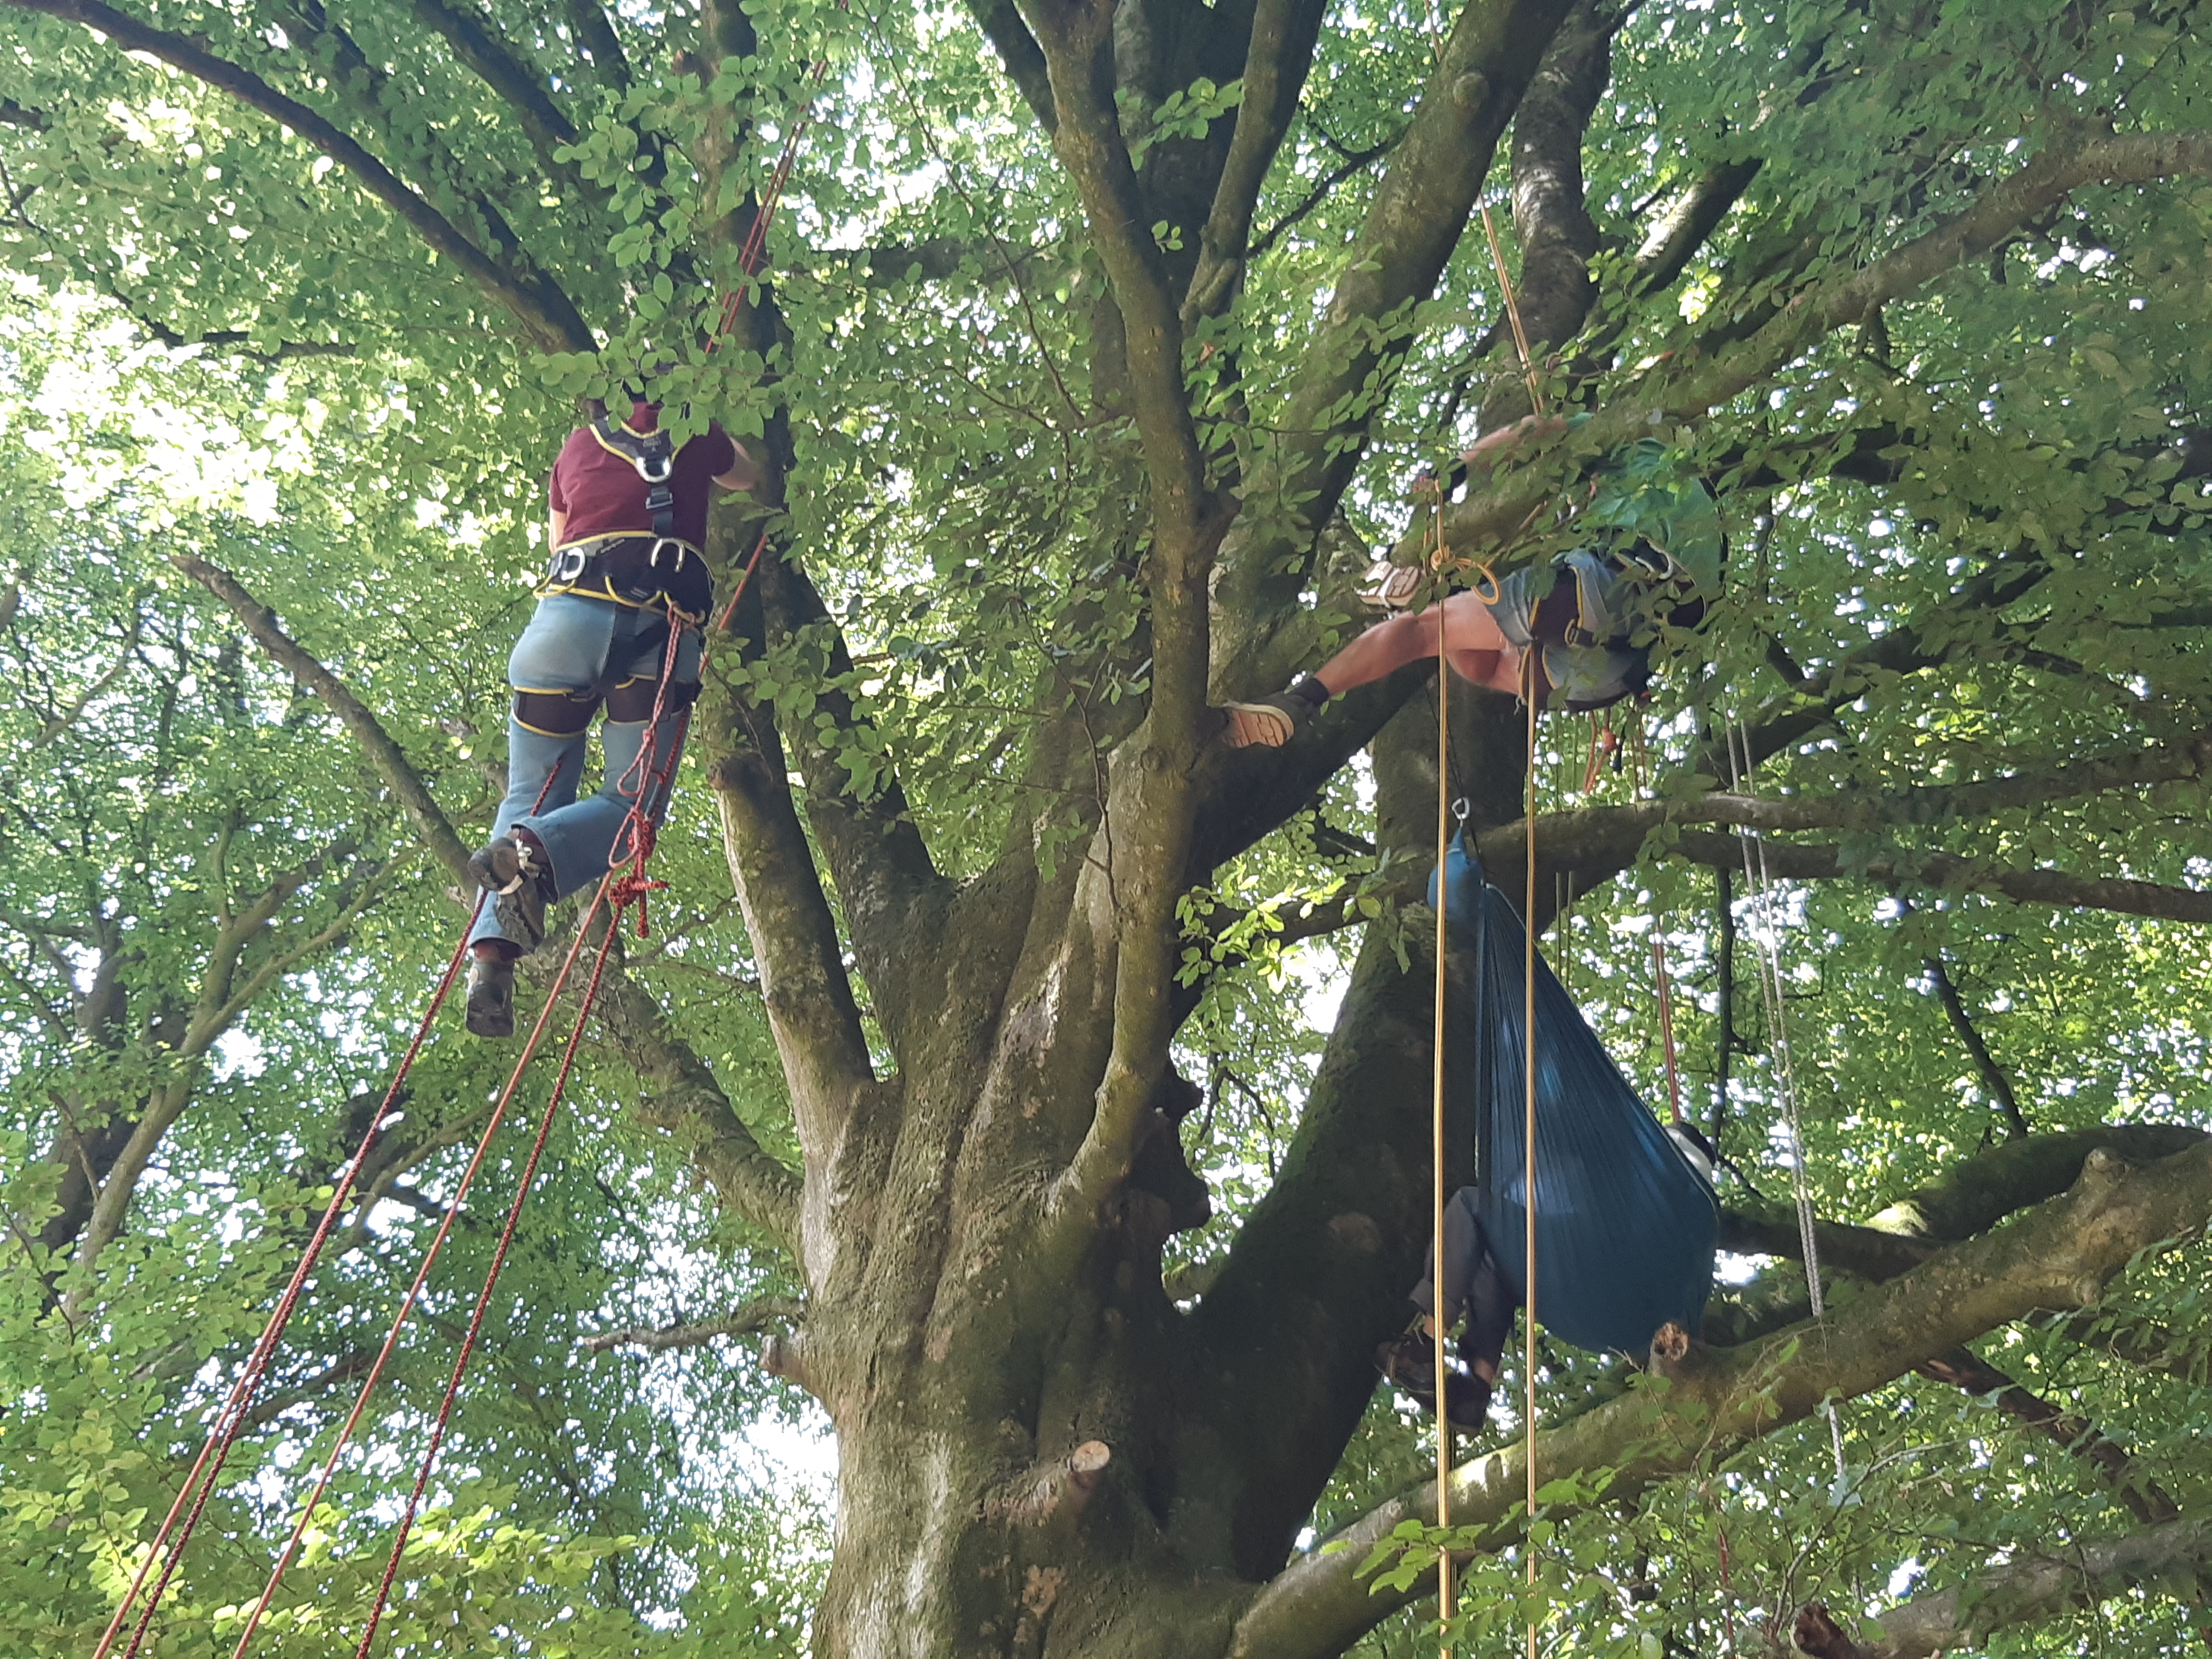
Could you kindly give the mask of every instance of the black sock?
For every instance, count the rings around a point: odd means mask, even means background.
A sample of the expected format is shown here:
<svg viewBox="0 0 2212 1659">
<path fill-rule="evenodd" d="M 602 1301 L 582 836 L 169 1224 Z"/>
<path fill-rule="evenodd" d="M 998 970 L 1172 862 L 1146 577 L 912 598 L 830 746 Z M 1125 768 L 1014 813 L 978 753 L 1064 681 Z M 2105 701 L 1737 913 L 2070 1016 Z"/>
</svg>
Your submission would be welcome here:
<svg viewBox="0 0 2212 1659">
<path fill-rule="evenodd" d="M 1326 703 L 1332 695 L 1325 685 L 1316 676 L 1307 675 L 1288 689 L 1287 695 L 1298 698 L 1317 709 Z"/>
</svg>

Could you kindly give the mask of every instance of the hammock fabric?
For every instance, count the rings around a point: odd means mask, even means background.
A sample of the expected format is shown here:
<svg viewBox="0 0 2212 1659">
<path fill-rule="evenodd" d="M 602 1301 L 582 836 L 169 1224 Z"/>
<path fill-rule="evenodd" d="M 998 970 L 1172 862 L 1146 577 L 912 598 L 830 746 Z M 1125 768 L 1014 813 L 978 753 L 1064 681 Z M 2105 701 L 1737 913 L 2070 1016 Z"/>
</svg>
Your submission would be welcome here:
<svg viewBox="0 0 2212 1659">
<path fill-rule="evenodd" d="M 1718 1226 L 1716 1197 L 1620 1072 L 1540 954 L 1535 963 L 1537 1317 L 1547 1331 L 1585 1350 L 1644 1354 L 1660 1326 L 1674 1320 L 1695 1334 L 1711 1287 Z M 1498 1269 L 1518 1294 L 1526 1285 L 1522 1168 L 1526 1091 L 1522 924 L 1505 895 L 1488 882 L 1462 835 L 1452 842 L 1445 866 L 1457 983 L 1448 988 L 1446 1087 L 1458 1120 L 1474 1119 L 1478 1215 Z"/>
</svg>

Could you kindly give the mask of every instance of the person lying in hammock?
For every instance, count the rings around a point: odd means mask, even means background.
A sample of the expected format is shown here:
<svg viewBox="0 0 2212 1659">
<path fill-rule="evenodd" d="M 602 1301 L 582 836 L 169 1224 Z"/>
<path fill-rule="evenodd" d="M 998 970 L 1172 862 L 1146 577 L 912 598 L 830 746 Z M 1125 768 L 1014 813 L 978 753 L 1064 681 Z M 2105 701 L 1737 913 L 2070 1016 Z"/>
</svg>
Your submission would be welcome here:
<svg viewBox="0 0 2212 1659">
<path fill-rule="evenodd" d="M 1684 475 L 1672 450 L 1655 440 L 1644 440 L 1612 456 L 1594 471 L 1577 525 L 1590 534 L 1588 544 L 1499 578 L 1492 593 L 1462 590 L 1415 612 L 1399 614 L 1365 630 L 1319 670 L 1279 694 L 1227 707 L 1230 746 L 1281 746 L 1329 699 L 1438 653 L 1441 629 L 1448 662 L 1459 676 L 1476 684 L 1580 713 L 1643 694 L 1662 627 L 1681 630 L 1698 626 L 1719 584 L 1725 547 L 1717 506 L 1702 480 Z M 1483 436 L 1463 457 L 1471 478 L 1485 477 L 1507 450 L 1528 438 L 1557 438 L 1588 416 L 1525 420 Z M 1403 605 L 1417 590 L 1425 573 L 1413 566 L 1393 569 L 1379 597 L 1386 605 Z"/>
<path fill-rule="evenodd" d="M 1522 1298 L 1498 1265 L 1478 1214 L 1479 1189 L 1468 1185 L 1455 1191 L 1444 1211 L 1442 1261 L 1442 1311 L 1448 1328 L 1465 1317 L 1455 1347 L 1462 1369 L 1448 1370 L 1445 1387 L 1449 1422 L 1462 1432 L 1479 1433 L 1485 1426 L 1503 1354 Z M 1405 1333 L 1382 1344 L 1375 1354 L 1376 1368 L 1395 1386 L 1431 1415 L 1436 1408 L 1434 1322 L 1437 1304 L 1437 1254 L 1432 1243 L 1425 1258 L 1422 1278 L 1408 1295 L 1421 1313 Z M 1704 1135 L 1687 1123 L 1669 1124 L 1666 1131 L 1700 1181 L 1711 1188 L 1714 1151 Z"/>
</svg>

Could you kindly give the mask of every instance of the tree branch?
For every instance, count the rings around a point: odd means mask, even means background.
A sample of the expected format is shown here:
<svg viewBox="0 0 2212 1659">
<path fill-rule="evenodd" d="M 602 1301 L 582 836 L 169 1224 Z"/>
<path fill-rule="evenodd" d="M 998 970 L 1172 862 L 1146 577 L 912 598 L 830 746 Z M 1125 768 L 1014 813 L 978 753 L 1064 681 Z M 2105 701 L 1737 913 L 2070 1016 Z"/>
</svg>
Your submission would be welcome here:
<svg viewBox="0 0 2212 1659">
<path fill-rule="evenodd" d="M 147 53 L 291 129 L 345 169 L 439 254 L 451 260 L 484 292 L 517 317 L 541 349 L 594 352 L 597 342 L 568 298 L 552 281 L 527 262 L 519 274 L 504 270 L 418 191 L 401 179 L 354 138 L 316 112 L 286 95 L 249 70 L 217 56 L 184 35 L 153 27 L 97 0 L 6 0 L 6 3 L 72 21 L 105 35 L 122 50 Z"/>
<path fill-rule="evenodd" d="M 1315 0 L 1258 0 L 1253 17 L 1243 80 L 1243 95 L 1229 150 L 1200 240 L 1199 258 L 1180 309 L 1184 328 L 1226 312 L 1241 285 L 1254 214 L 1267 173 L 1297 113 L 1325 8 Z"/>
<path fill-rule="evenodd" d="M 1012 0 L 965 0 L 970 15 L 997 51 L 1003 67 L 1048 136 L 1058 125 L 1058 117 L 1043 52 Z"/>
<path fill-rule="evenodd" d="M 1808 1416 L 1828 1397 L 1851 1398 L 1884 1385 L 1933 1356 L 2044 1308 L 2086 1305 L 2142 1249 L 2200 1228 L 2212 1210 L 2212 1141 L 2146 1168 L 2132 1168 L 2106 1152 L 2092 1155 L 2073 1189 L 1998 1231 L 1947 1249 L 1917 1268 L 1832 1310 L 1823 1325 L 1795 1327 L 1745 1348 L 1695 1353 L 1664 1395 L 1638 1389 L 1538 1437 L 1539 1467 L 1553 1478 L 1578 1469 L 1613 1468 L 1606 1498 L 1615 1502 L 1662 1478 Z M 1422 1482 L 1288 1566 L 1259 1593 L 1237 1625 L 1231 1659 L 1326 1659 L 1425 1589 L 1370 1590 L 1359 1571 L 1368 1553 L 1404 1520 L 1434 1524 L 1434 1486 Z M 1462 1466 L 1453 1475 L 1453 1522 L 1492 1553 L 1520 1535 L 1523 1451 L 1516 1445 Z"/>
<path fill-rule="evenodd" d="M 633 1109 L 641 1121 L 670 1133 L 730 1212 L 772 1237 L 797 1256 L 799 1239 L 800 1178 L 761 1146 L 701 1056 L 678 1036 L 659 1004 L 624 970 L 607 973 L 596 1008 L 601 1024 L 635 1073 L 646 1093 Z"/>
<path fill-rule="evenodd" d="M 1761 158 L 1715 163 L 1700 174 L 1680 201 L 1654 225 L 1636 258 L 1630 292 L 1639 299 L 1663 291 L 1675 282 L 1741 197 L 1764 164 Z"/>
<path fill-rule="evenodd" d="M 192 554 L 171 554 L 170 562 L 216 595 L 234 613 L 266 653 L 323 702 L 354 737 L 416 826 L 429 852 L 468 890 L 476 884 L 467 868 L 469 852 L 401 748 L 351 690 L 283 630 L 272 611 L 260 603 L 234 575 Z"/>
<path fill-rule="evenodd" d="M 602 1353 L 617 1347 L 634 1347 L 653 1352 L 702 1346 L 722 1338 L 753 1334 L 772 1324 L 793 1324 L 805 1318 L 805 1303 L 801 1297 L 768 1295 L 749 1299 L 726 1315 L 713 1320 L 662 1328 L 632 1327 L 603 1333 L 585 1339 L 580 1346 L 587 1352 Z"/>
<path fill-rule="evenodd" d="M 1405 134 L 1402 130 L 1375 145 L 1346 155 L 1339 163 L 1322 175 L 1296 205 L 1288 210 L 1252 244 L 1243 257 L 1247 264 L 1268 252 L 1284 235 L 1327 200 L 1339 185 L 1392 152 Z"/>
<path fill-rule="evenodd" d="M 817 1167 L 832 1156 L 840 1131 L 875 1078 L 835 923 L 793 798 L 781 739 L 767 711 L 739 711 L 727 696 L 709 698 L 702 708 L 718 758 L 708 767 L 708 781 L 715 793 L 726 854 L 747 932 L 758 962 L 763 1005 L 789 1088 L 802 1147 L 809 1165 Z"/>
<path fill-rule="evenodd" d="M 872 736 L 844 689 L 854 670 L 846 640 L 805 572 L 794 558 L 769 559 L 759 572 L 771 645 L 810 637 L 825 659 L 811 720 L 797 722 L 788 741 L 806 785 L 805 813 L 831 871 L 858 964 L 896 1045 L 906 1038 L 908 998 L 928 1006 L 936 994 L 895 967 L 911 952 L 923 907 L 946 900 L 951 889 L 936 867 L 895 772 L 888 770 L 871 783 L 855 783 L 839 752 L 841 744 Z M 864 747 L 879 754 L 880 742 Z"/>
<path fill-rule="evenodd" d="M 1992 1397 L 1999 1410 L 2092 1466 L 2140 1521 L 2150 1526 L 2176 1520 L 2180 1514 L 2172 1499 L 2154 1480 L 2136 1468 L 2127 1449 L 2106 1437 L 2088 1419 L 2066 1412 L 2021 1385 L 2014 1378 L 1962 1346 L 1924 1361 L 1916 1369 L 1923 1375 L 1977 1396 Z"/>
<path fill-rule="evenodd" d="M 1461 10 L 1346 263 L 1279 420 L 1279 447 L 1264 467 L 1247 469 L 1243 524 L 1224 552 L 1215 605 L 1222 618 L 1215 690 L 1224 698 L 1279 684 L 1290 668 L 1262 648 L 1299 610 L 1299 596 L 1310 577 L 1316 538 L 1358 467 L 1372 422 L 1385 404 L 1413 337 L 1412 307 L 1430 295 L 1462 235 L 1503 131 L 1568 9 L 1571 0 L 1468 0 Z"/>
<path fill-rule="evenodd" d="M 1185 386 L 1182 328 L 1167 264 L 1152 234 L 1146 200 L 1118 117 L 1111 6 L 1094 1 L 1071 8 L 1054 0 L 1033 0 L 1027 18 L 1043 50 L 1060 124 L 1052 135 L 1055 151 L 1082 201 L 1095 249 L 1107 272 L 1123 323 L 1123 351 L 1150 497 L 1151 545 L 1146 562 L 1153 664 L 1149 704 L 1152 747 L 1161 751 L 1154 769 L 1187 769 L 1206 711 L 1209 573 L 1228 513 L 1207 487 L 1206 464 Z M 1180 839 L 1171 822 L 1162 821 L 1169 839 Z"/>
<path fill-rule="evenodd" d="M 1588 264 L 1598 251 L 1600 234 L 1587 209 L 1582 158 L 1588 124 L 1609 79 L 1612 41 L 1628 15 L 1626 7 L 1578 0 L 1554 38 L 1515 116 L 1510 162 L 1513 215 L 1522 248 L 1519 309 L 1534 356 L 1571 339 L 1583 327 L 1595 296 Z M 1528 411 L 1528 394 L 1522 377 L 1516 371 L 1484 402 L 1483 423 L 1487 429 Z"/>
<path fill-rule="evenodd" d="M 510 43 L 501 36 L 489 21 L 463 0 L 414 0 L 415 15 L 426 27 L 447 41 L 458 58 L 510 106 L 547 169 L 572 179 L 581 188 L 581 179 L 572 166 L 554 161 L 553 149 L 574 143 L 578 131 L 566 113 L 553 101 L 544 76 L 517 56 Z"/>
<path fill-rule="evenodd" d="M 1880 1639 L 1865 1644 L 1853 1639 L 1820 1603 L 1808 1604 L 1798 1615 L 1793 1633 L 1796 1650 L 1813 1659 L 1934 1659 L 1945 1653 L 1978 1650 L 1990 1636 L 2010 1626 L 2053 1619 L 2135 1589 L 2166 1588 L 2206 1577 L 2212 1566 L 2212 1520 L 2176 1521 L 2113 1539 L 2074 1544 L 2063 1555 L 2034 1556 L 1985 1569 L 1942 1589 L 1924 1592 L 1881 1614 Z"/>
<path fill-rule="evenodd" d="M 1577 448 L 1605 453 L 1643 434 L 1654 411 L 1677 421 L 1692 420 L 1769 378 L 1834 330 L 1862 321 L 1880 306 L 1910 296 L 1963 262 L 1977 258 L 2075 191 L 2093 185 L 2137 185 L 2212 171 L 2212 131 L 2104 134 L 2055 144 L 2014 174 L 1991 185 L 1966 211 L 1857 271 L 1814 284 L 1790 301 L 1776 316 L 1737 345 L 1677 356 L 1656 368 L 1642 392 L 1626 393 L 1595 416 L 1577 435 Z M 1553 494 L 1544 468 L 1530 467 L 1446 511 L 1445 532 L 1462 548 L 1504 546 Z"/>
<path fill-rule="evenodd" d="M 2019 902 L 2091 909 L 2199 924 L 2212 923 L 2212 892 L 2124 878 L 2081 877 L 2059 871 L 1995 866 L 1945 854 L 1902 848 L 1890 856 L 1863 858 L 1858 849 L 1768 841 L 1761 848 L 1766 868 L 1775 876 L 1792 880 L 1857 879 L 1991 893 Z M 1703 866 L 1741 865 L 1741 849 L 1735 837 L 1688 831 L 1668 850 L 1671 856 Z"/>
<path fill-rule="evenodd" d="M 1930 954 L 1923 959 L 1948 1018 L 1974 1062 L 1983 1083 L 2005 1117 L 2010 1139 L 2025 1139 L 2031 1132 L 2007 1074 L 1995 1059 L 1968 1012 L 1962 995 L 1939 954 Z"/>
</svg>

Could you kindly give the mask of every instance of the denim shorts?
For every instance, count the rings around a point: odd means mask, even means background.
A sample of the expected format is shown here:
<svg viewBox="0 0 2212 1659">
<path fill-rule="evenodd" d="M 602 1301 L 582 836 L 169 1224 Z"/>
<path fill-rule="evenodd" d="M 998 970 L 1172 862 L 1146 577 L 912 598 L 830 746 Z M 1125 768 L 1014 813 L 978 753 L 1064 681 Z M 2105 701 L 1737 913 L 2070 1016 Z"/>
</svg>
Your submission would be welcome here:
<svg viewBox="0 0 2212 1659">
<path fill-rule="evenodd" d="M 1545 676 L 1553 696 L 1573 708 L 1600 707 L 1640 690 L 1649 677 L 1649 646 L 1629 643 L 1632 638 L 1650 634 L 1648 585 L 1594 553 L 1577 549 L 1546 564 L 1517 569 L 1497 580 L 1497 596 L 1485 603 L 1506 640 L 1524 651 L 1539 643 L 1533 634 L 1537 608 L 1562 580 L 1573 584 L 1578 643 L 1547 639 L 1540 642 Z"/>
<path fill-rule="evenodd" d="M 556 693 L 580 696 L 641 680 L 658 681 L 666 653 L 666 619 L 661 613 L 572 592 L 544 597 L 509 655 L 508 683 L 516 691 Z M 686 629 L 678 646 L 672 684 L 692 684 L 699 680 L 702 644 L 700 629 Z"/>
</svg>

